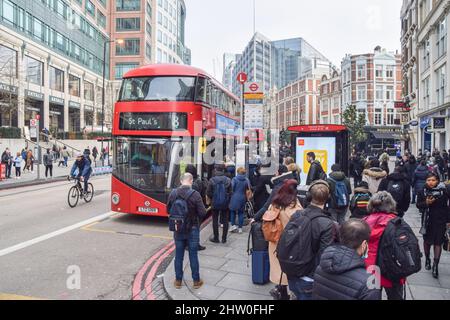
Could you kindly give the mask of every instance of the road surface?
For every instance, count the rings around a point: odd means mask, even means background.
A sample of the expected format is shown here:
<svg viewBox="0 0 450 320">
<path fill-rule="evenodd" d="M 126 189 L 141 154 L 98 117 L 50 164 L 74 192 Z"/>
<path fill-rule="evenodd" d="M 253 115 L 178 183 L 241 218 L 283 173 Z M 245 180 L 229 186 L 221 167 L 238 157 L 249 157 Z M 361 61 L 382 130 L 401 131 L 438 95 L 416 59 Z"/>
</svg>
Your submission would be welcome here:
<svg viewBox="0 0 450 320">
<path fill-rule="evenodd" d="M 96 191 L 92 204 L 79 203 L 75 209 L 70 209 L 67 203 L 67 193 L 72 184 L 64 182 L 4 191 L 0 191 L 0 299 L 17 298 L 62 299 L 133 299 L 132 288 L 136 274 L 152 255 L 164 248 L 171 241 L 171 234 L 168 230 L 166 220 L 146 217 L 124 215 L 110 212 L 110 176 L 105 176 L 91 179 Z"/>
</svg>

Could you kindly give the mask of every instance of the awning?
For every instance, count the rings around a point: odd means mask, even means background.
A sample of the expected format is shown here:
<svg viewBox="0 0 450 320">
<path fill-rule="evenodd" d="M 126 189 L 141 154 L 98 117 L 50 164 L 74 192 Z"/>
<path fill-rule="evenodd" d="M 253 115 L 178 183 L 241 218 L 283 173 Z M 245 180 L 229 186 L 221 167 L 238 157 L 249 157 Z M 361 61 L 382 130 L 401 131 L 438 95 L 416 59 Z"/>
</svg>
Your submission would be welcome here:
<svg viewBox="0 0 450 320">
<path fill-rule="evenodd" d="M 373 135 L 375 139 L 386 140 L 390 139 L 391 140 L 400 140 L 400 134 L 395 132 L 371 132 Z"/>
</svg>

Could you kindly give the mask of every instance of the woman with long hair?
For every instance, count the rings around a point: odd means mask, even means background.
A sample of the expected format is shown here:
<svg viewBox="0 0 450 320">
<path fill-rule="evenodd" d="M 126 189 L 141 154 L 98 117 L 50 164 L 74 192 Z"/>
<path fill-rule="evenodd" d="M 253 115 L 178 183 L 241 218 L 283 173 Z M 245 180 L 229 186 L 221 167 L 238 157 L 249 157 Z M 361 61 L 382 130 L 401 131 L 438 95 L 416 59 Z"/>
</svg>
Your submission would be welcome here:
<svg viewBox="0 0 450 320">
<path fill-rule="evenodd" d="M 439 276 L 438 266 L 442 252 L 442 248 L 445 241 L 445 235 L 447 227 L 449 227 L 450 219 L 449 197 L 450 195 L 448 186 L 441 183 L 439 175 L 433 172 L 428 175 L 423 191 L 418 193 L 417 206 L 423 213 L 422 222 L 423 227 L 422 231 L 424 238 L 424 251 L 426 259 L 425 268 L 427 270 L 432 270 L 432 274 L 434 278 L 438 278 Z M 434 260 L 432 267 L 431 265 L 430 252 L 433 245 Z"/>
<path fill-rule="evenodd" d="M 297 188 L 298 184 L 297 180 L 291 179 L 285 181 L 273 198 L 271 206 L 269 209 L 268 214 L 271 212 L 278 214 L 278 218 L 281 222 L 283 229 L 285 228 L 292 216 L 296 212 L 303 209 L 297 197 Z M 282 275 L 281 267 L 275 252 L 278 244 L 278 242 L 273 242 L 269 241 L 269 248 L 270 274 L 270 281 L 277 286 L 269 292 L 276 300 L 289 300 L 290 298 L 288 292 L 288 280 L 286 275 Z"/>
</svg>

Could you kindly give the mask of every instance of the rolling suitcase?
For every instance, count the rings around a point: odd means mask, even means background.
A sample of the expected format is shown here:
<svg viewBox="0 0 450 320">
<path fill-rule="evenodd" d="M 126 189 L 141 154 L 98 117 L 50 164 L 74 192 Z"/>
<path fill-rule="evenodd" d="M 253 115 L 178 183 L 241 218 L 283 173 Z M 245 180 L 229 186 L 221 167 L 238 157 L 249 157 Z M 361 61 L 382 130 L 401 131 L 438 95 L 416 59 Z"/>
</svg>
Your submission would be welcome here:
<svg viewBox="0 0 450 320">
<path fill-rule="evenodd" d="M 252 280 L 254 284 L 261 285 L 267 284 L 270 280 L 270 267 L 268 249 L 268 242 L 264 238 L 262 231 L 262 223 L 256 222 L 252 225 L 248 240 L 248 248 L 247 252 L 252 258 Z M 252 248 L 250 248 L 250 239 L 252 244 Z"/>
<path fill-rule="evenodd" d="M 261 285 L 267 284 L 270 280 L 270 268 L 268 251 L 252 251 L 252 281 L 254 284 Z"/>
</svg>

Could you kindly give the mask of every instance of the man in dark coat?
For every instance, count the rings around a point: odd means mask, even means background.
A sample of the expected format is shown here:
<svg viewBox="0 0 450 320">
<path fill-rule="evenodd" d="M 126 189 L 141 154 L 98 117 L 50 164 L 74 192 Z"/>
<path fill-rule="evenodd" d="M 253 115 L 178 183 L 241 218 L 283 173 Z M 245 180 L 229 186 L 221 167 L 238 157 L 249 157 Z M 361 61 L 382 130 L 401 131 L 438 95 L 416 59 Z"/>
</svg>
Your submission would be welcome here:
<svg viewBox="0 0 450 320">
<path fill-rule="evenodd" d="M 232 191 L 231 186 L 231 179 L 225 176 L 225 164 L 215 164 L 215 170 L 214 177 L 211 178 L 208 185 L 206 193 L 207 197 L 211 200 L 211 204 L 213 219 L 213 237 L 209 240 L 214 243 L 219 243 L 219 220 L 223 227 L 222 243 L 227 243 L 227 238 L 229 223 L 229 213 L 228 206 Z M 222 207 L 217 207 L 213 200 L 214 198 L 214 193 L 218 191 L 216 191 L 216 187 L 219 183 L 223 183 L 226 194 L 225 196 L 226 204 Z"/>
<path fill-rule="evenodd" d="M 410 205 L 411 199 L 411 186 L 404 167 L 399 166 L 395 168 L 394 172 L 381 181 L 378 192 L 383 191 L 389 192 L 397 203 L 397 215 L 402 218 L 408 210 Z"/>
<path fill-rule="evenodd" d="M 345 218 L 349 207 L 350 201 L 350 197 L 352 193 L 351 184 L 349 179 L 345 175 L 341 168 L 337 163 L 332 166 L 332 171 L 329 176 L 327 180 L 330 186 L 330 199 L 327 204 L 328 213 L 330 214 L 333 219 L 341 225 L 345 222 Z M 336 189 L 339 184 L 345 185 L 346 192 L 345 193 L 345 200 L 346 204 L 341 206 L 339 204 L 339 199 L 337 199 L 337 194 Z"/>
<path fill-rule="evenodd" d="M 381 290 L 369 287 L 371 275 L 367 273 L 365 266 L 364 258 L 367 254 L 371 230 L 367 223 L 358 219 L 351 219 L 342 226 L 340 232 L 341 244 L 328 247 L 322 255 L 319 267 L 316 269 L 313 290 L 313 300 L 381 300 Z"/>
<path fill-rule="evenodd" d="M 358 152 L 358 153 L 352 155 L 351 159 L 350 160 L 350 173 L 351 175 L 354 179 L 354 184 L 355 188 L 357 187 L 362 180 L 362 174 L 364 170 L 364 168 L 365 162 L 361 155 L 362 154 Z"/>
<path fill-rule="evenodd" d="M 326 175 L 323 168 L 321 164 L 317 159 L 316 161 L 316 156 L 314 152 L 311 152 L 307 154 L 307 161 L 311 164 L 310 168 L 308 172 L 307 178 L 306 185 L 311 185 L 314 181 L 326 179 Z"/>
</svg>

